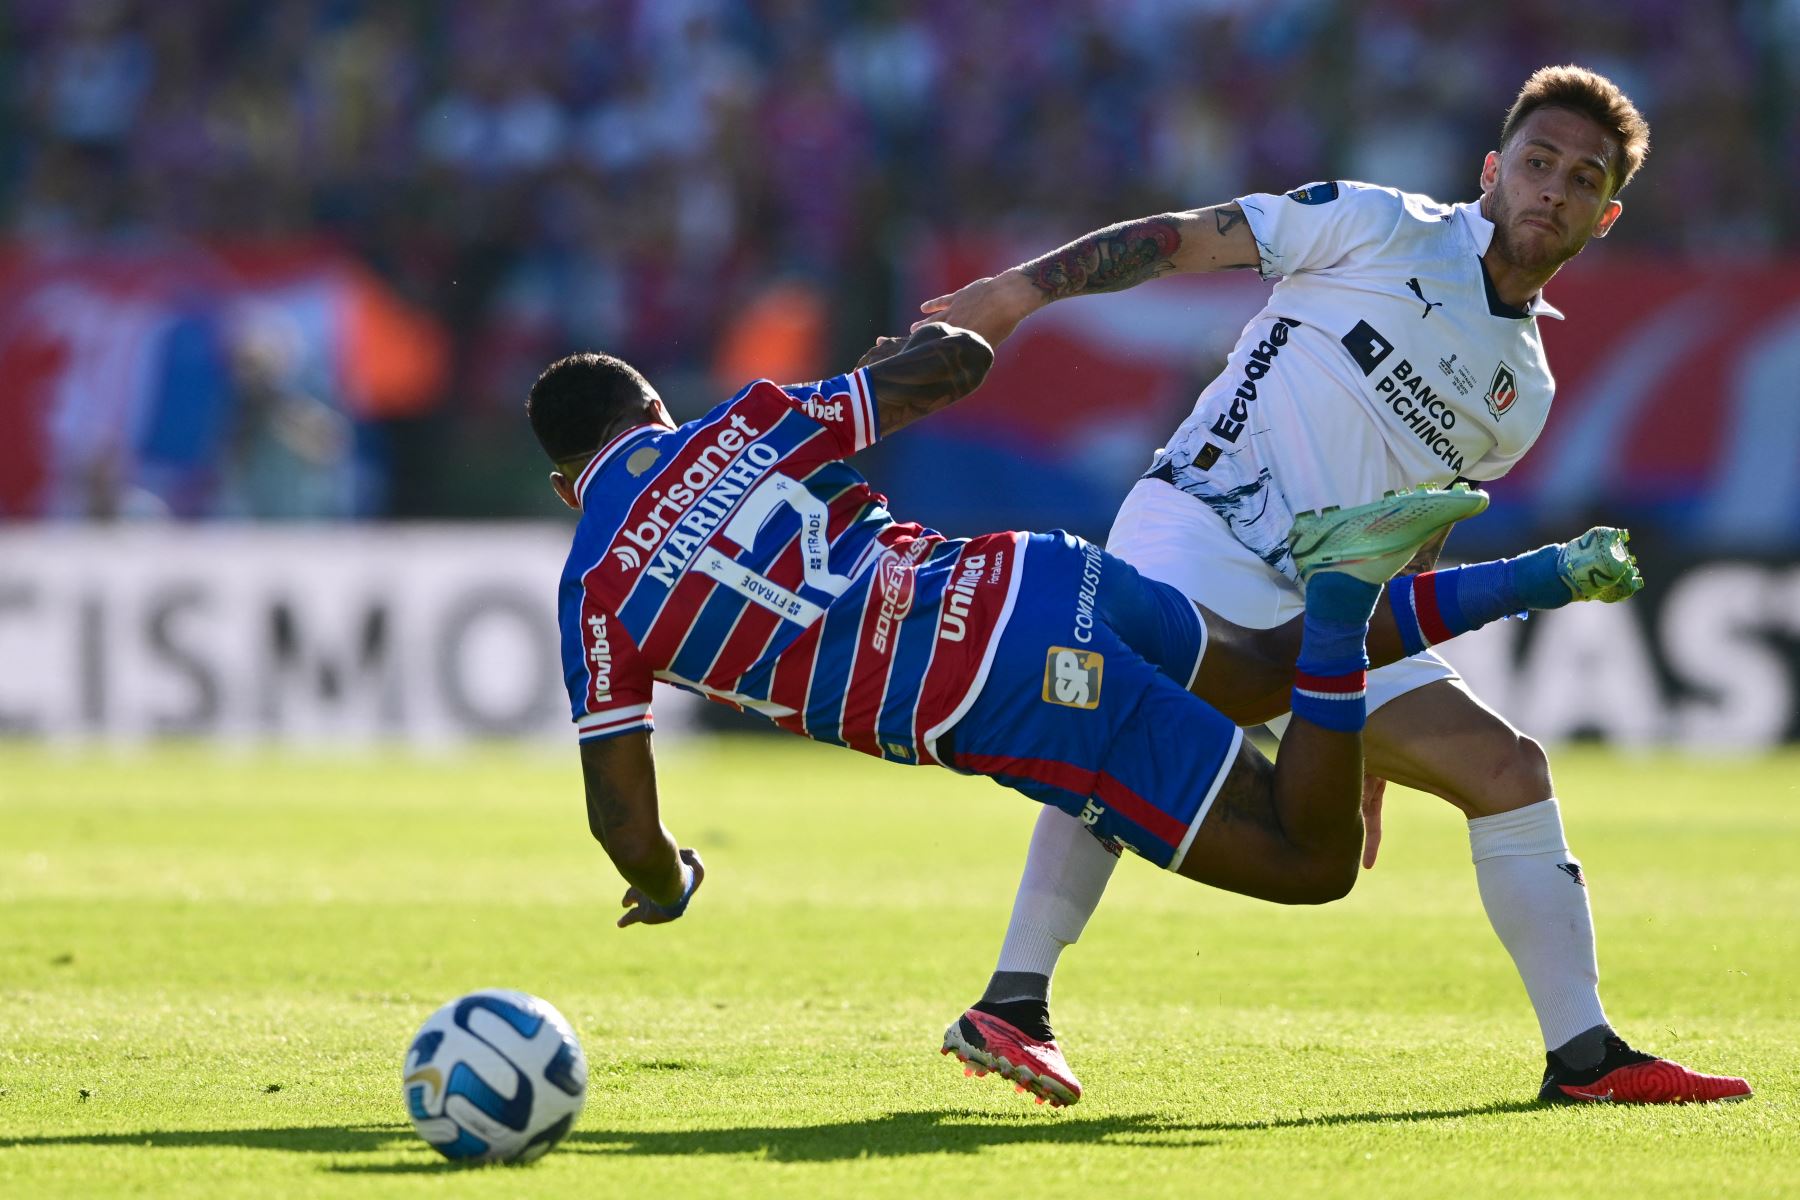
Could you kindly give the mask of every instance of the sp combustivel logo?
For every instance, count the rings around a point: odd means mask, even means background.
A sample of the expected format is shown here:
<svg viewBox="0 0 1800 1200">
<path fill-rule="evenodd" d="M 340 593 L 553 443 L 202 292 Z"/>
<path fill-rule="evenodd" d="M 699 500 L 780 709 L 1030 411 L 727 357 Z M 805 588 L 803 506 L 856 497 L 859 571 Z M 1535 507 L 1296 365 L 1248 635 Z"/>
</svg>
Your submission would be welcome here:
<svg viewBox="0 0 1800 1200">
<path fill-rule="evenodd" d="M 1104 659 L 1101 653 L 1054 646 L 1048 650 L 1042 696 L 1049 703 L 1085 709 L 1096 709 L 1100 701 Z"/>
</svg>

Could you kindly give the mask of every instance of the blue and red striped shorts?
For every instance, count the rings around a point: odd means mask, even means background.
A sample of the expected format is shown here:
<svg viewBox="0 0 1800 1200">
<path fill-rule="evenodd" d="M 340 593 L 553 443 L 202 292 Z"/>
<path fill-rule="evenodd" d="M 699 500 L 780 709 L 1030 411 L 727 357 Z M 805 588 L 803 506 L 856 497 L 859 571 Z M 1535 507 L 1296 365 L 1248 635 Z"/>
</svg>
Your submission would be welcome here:
<svg viewBox="0 0 1800 1200">
<path fill-rule="evenodd" d="M 1176 870 L 1237 754 L 1242 734 L 1225 716 L 1188 691 L 1205 647 L 1205 628 L 1192 603 L 1173 588 L 1141 576 L 1134 568 L 1082 539 L 1061 532 L 1032 535 L 1026 543 L 1018 596 L 981 691 L 963 719 L 938 741 L 939 757 L 963 772 L 978 773 L 1078 817 L 1099 839 Z"/>
</svg>

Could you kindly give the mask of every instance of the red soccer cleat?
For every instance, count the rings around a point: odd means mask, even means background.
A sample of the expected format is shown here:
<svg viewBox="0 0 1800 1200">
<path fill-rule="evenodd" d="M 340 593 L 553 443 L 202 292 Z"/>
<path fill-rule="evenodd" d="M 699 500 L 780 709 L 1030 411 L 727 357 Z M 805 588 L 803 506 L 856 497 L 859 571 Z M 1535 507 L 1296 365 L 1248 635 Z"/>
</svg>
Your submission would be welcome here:
<svg viewBox="0 0 1800 1200">
<path fill-rule="evenodd" d="M 1599 1065 L 1579 1072 L 1564 1067 L 1553 1055 L 1547 1055 L 1547 1067 L 1539 1095 L 1541 1102 L 1562 1104 L 1591 1103 L 1680 1104 L 1740 1100 L 1753 1095 L 1750 1085 L 1742 1078 L 1698 1073 L 1674 1062 L 1637 1052 L 1616 1036 L 1606 1038 L 1606 1054 Z"/>
<path fill-rule="evenodd" d="M 1038 1102 L 1058 1107 L 1075 1104 L 1080 1098 L 1082 1088 L 1054 1041 L 1038 1041 L 1003 1019 L 971 1008 L 946 1029 L 941 1052 L 967 1064 L 964 1074 L 984 1075 L 992 1070 L 1037 1097 Z"/>
</svg>

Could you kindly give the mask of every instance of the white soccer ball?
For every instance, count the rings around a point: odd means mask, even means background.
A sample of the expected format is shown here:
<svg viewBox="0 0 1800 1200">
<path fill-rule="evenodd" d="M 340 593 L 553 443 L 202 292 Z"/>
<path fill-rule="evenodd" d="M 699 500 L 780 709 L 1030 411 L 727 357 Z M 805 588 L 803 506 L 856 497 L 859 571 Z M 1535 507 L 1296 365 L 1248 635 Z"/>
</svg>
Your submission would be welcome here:
<svg viewBox="0 0 1800 1200">
<path fill-rule="evenodd" d="M 452 1161 L 527 1163 L 542 1156 L 567 1134 L 585 1102 L 588 1064 L 570 1025 L 552 1005 L 532 995 L 506 988 L 477 991 L 443 1005 L 425 1021 L 411 1043 L 403 1063 L 403 1099 L 416 1131 L 433 1147 Z"/>
</svg>

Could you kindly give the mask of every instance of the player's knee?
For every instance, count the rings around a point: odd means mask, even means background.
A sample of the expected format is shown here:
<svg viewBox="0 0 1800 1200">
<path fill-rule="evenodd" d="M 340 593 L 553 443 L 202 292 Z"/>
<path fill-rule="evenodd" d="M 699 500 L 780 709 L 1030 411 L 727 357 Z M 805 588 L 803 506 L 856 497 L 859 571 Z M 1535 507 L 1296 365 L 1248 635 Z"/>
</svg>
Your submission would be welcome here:
<svg viewBox="0 0 1800 1200">
<path fill-rule="evenodd" d="M 1539 743 L 1524 734 L 1515 734 L 1502 746 L 1498 747 L 1485 778 L 1465 791 L 1465 807 L 1475 816 L 1515 810 L 1548 799 L 1554 794 L 1547 755 Z"/>
<path fill-rule="evenodd" d="M 1353 846 L 1347 836 L 1339 847 L 1303 846 L 1289 842 L 1283 866 L 1267 884 L 1253 893 L 1266 900 L 1286 905 L 1319 905 L 1334 902 L 1348 895 L 1356 883 L 1360 856 L 1360 837 Z"/>
<path fill-rule="evenodd" d="M 1345 898 L 1353 889 L 1358 877 L 1358 854 L 1317 855 L 1299 878 L 1295 898 L 1290 903 L 1304 905 L 1317 905 L 1329 903 Z"/>
<path fill-rule="evenodd" d="M 1554 794 L 1547 754 L 1536 741 L 1496 720 L 1488 736 L 1465 743 L 1465 750 L 1450 761 L 1439 762 L 1418 785 L 1448 800 L 1471 818 L 1511 811 L 1548 799 Z"/>
<path fill-rule="evenodd" d="M 1520 735 L 1517 740 L 1515 752 L 1517 773 L 1526 781 L 1528 793 L 1540 799 L 1548 798 L 1552 793 L 1548 756 L 1541 745 L 1529 736 Z"/>
</svg>

